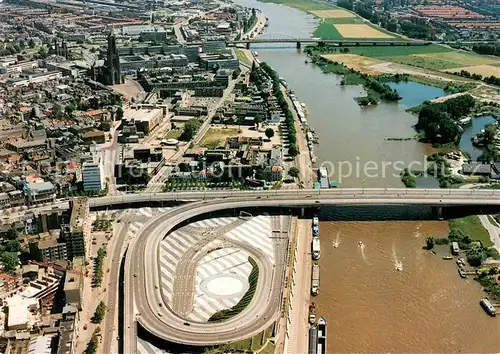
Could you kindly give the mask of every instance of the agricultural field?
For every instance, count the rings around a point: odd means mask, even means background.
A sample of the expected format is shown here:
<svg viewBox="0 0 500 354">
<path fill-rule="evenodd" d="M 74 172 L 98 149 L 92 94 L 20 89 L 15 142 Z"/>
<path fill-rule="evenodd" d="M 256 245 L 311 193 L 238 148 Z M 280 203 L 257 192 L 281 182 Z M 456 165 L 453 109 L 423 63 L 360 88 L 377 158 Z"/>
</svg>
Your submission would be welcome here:
<svg viewBox="0 0 500 354">
<path fill-rule="evenodd" d="M 356 15 L 346 10 L 342 9 L 333 9 L 331 10 L 316 10 L 310 11 L 312 14 L 320 18 L 331 18 L 335 19 L 342 18 L 354 18 L 359 17 Z"/>
<path fill-rule="evenodd" d="M 318 27 L 317 27 L 313 33 L 313 37 L 328 40 L 336 40 L 341 39 L 343 38 L 337 30 L 334 25 L 331 24 L 326 22 L 321 22 Z"/>
<path fill-rule="evenodd" d="M 500 77 L 500 68 L 499 66 L 491 65 L 477 65 L 475 66 L 470 66 L 447 69 L 443 70 L 446 72 L 454 73 L 455 72 L 459 72 L 463 70 L 469 72 L 469 73 L 473 73 L 481 75 L 485 77 L 493 76 Z"/>
<path fill-rule="evenodd" d="M 393 38 L 393 36 L 386 33 L 381 32 L 370 26 L 366 24 L 336 24 L 335 27 L 340 34 L 344 38 Z"/>
<path fill-rule="evenodd" d="M 386 63 L 386 61 L 368 57 L 354 54 L 328 54 L 322 56 L 331 61 L 336 62 L 334 61 L 341 62 L 349 68 L 368 74 L 379 74 L 383 72 L 376 72 L 370 68 L 375 65 Z"/>
<path fill-rule="evenodd" d="M 459 52 L 451 50 L 447 52 L 427 54 L 415 54 L 400 56 L 385 57 L 385 59 L 409 65 L 415 66 L 434 71 L 444 71 L 451 72 L 460 71 L 455 68 L 471 66 L 485 65 L 499 63 L 500 59 L 480 55 L 476 54 Z"/>
</svg>

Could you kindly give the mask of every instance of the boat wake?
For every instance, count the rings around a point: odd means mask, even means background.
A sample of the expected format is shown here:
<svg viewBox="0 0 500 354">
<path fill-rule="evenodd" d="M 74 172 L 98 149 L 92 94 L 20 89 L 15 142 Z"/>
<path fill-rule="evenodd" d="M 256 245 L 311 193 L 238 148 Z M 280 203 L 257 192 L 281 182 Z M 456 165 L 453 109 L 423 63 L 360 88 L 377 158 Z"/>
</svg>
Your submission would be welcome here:
<svg viewBox="0 0 500 354">
<path fill-rule="evenodd" d="M 363 242 L 359 240 L 358 245 L 360 249 L 363 260 L 367 261 L 366 260 L 367 258 L 365 252 L 365 246 Z"/>
<path fill-rule="evenodd" d="M 394 266 L 397 271 L 403 271 L 403 263 L 399 260 L 398 259 L 394 242 L 393 241 L 392 248 L 392 258 Z"/>
<path fill-rule="evenodd" d="M 421 236 L 420 229 L 422 225 L 423 224 L 418 224 L 416 230 L 413 234 L 415 238 L 419 238 Z"/>
<path fill-rule="evenodd" d="M 340 234 L 340 230 L 338 231 L 337 232 L 337 233 L 335 241 L 332 242 L 334 248 L 338 248 L 340 244 L 340 237 L 339 239 Z"/>
</svg>

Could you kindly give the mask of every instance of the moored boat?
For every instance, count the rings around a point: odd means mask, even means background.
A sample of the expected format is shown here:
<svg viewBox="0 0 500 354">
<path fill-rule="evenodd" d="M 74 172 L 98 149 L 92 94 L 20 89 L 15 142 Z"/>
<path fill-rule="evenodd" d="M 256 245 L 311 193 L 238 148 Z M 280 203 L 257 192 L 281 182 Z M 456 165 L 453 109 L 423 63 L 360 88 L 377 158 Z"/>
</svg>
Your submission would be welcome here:
<svg viewBox="0 0 500 354">
<path fill-rule="evenodd" d="M 447 255 L 442 257 L 444 260 L 450 260 L 454 258 L 450 255 Z"/>
<path fill-rule="evenodd" d="M 462 268 L 459 268 L 458 270 L 460 277 L 465 279 L 466 277 L 467 279 L 467 276 L 465 272 Z"/>
<path fill-rule="evenodd" d="M 327 345 L 327 324 L 325 318 L 321 317 L 318 322 L 318 338 L 317 353 L 320 354 L 324 354 L 326 353 Z"/>
<path fill-rule="evenodd" d="M 493 306 L 488 298 L 483 298 L 480 300 L 480 304 L 483 309 L 491 316 L 493 317 L 496 316 L 496 310 L 494 306 Z"/>
</svg>

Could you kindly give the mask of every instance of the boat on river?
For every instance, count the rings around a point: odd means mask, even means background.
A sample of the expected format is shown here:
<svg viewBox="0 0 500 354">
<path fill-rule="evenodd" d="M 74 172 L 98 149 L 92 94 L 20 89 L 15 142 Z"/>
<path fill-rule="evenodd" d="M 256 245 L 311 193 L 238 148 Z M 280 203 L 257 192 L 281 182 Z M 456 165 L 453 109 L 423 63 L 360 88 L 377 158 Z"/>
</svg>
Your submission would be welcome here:
<svg viewBox="0 0 500 354">
<path fill-rule="evenodd" d="M 324 354 L 326 353 L 327 343 L 327 325 L 326 320 L 322 317 L 321 317 L 318 322 L 318 338 L 317 353 L 320 354 Z"/>
<path fill-rule="evenodd" d="M 442 257 L 444 260 L 451 260 L 454 258 L 450 255 L 446 255 Z"/>
<path fill-rule="evenodd" d="M 491 316 L 493 317 L 496 316 L 496 310 L 494 306 L 493 306 L 488 298 L 483 298 L 480 300 L 480 304 L 483 309 Z"/>
<path fill-rule="evenodd" d="M 466 272 L 461 268 L 459 268 L 458 271 L 459 274 L 461 278 L 462 278 L 466 279 L 467 277 Z"/>
</svg>

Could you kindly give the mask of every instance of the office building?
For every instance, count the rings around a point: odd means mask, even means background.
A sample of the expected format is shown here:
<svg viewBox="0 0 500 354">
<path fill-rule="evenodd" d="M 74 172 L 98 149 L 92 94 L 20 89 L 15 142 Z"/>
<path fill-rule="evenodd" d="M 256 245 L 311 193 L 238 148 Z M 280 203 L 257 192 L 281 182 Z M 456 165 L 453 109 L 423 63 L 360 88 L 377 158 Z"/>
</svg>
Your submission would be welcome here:
<svg viewBox="0 0 500 354">
<path fill-rule="evenodd" d="M 103 176 L 102 167 L 101 163 L 97 162 L 84 162 L 82 168 L 83 187 L 84 191 L 101 191 L 103 186 Z"/>
</svg>

